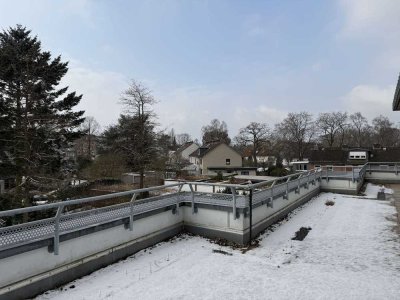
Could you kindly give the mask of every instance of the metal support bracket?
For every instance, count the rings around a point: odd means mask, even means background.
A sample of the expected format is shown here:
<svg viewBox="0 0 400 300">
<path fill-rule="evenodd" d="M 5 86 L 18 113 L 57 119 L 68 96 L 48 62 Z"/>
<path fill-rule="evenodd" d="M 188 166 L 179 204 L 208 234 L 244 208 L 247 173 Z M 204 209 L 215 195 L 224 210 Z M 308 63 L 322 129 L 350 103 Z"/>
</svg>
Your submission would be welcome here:
<svg viewBox="0 0 400 300">
<path fill-rule="evenodd" d="M 175 207 L 175 212 L 173 209 L 172 213 L 175 214 L 179 215 L 179 205 L 181 198 L 181 192 L 183 185 L 180 185 L 178 189 L 177 195 L 177 199 Z"/>
<path fill-rule="evenodd" d="M 274 191 L 274 186 L 276 183 L 276 181 L 274 181 L 271 186 L 271 196 L 268 198 L 266 203 L 267 207 L 271 207 L 272 209 L 273 205 Z"/>
<path fill-rule="evenodd" d="M 129 230 L 132 231 L 133 231 L 133 219 L 134 213 L 133 208 L 134 204 L 133 206 L 135 200 L 136 200 L 137 195 L 135 192 L 132 196 L 132 197 L 130 201 L 130 207 L 129 224 Z"/>
<path fill-rule="evenodd" d="M 231 187 L 232 197 L 232 206 L 233 218 L 235 221 L 237 217 L 236 202 L 236 189 L 235 187 Z"/>
<path fill-rule="evenodd" d="M 273 208 L 273 197 L 269 197 L 267 201 L 267 207 Z"/>
<path fill-rule="evenodd" d="M 64 208 L 64 205 L 60 205 L 57 210 L 55 218 L 54 229 L 54 245 L 53 249 L 54 255 L 58 255 L 59 253 L 59 245 L 60 227 L 60 219 L 62 212 Z"/>
<path fill-rule="evenodd" d="M 195 206 L 195 199 L 194 199 L 195 197 L 193 188 L 192 184 L 189 184 L 189 185 L 191 192 L 191 198 L 192 214 L 198 213 L 197 212 L 197 208 Z"/>
</svg>

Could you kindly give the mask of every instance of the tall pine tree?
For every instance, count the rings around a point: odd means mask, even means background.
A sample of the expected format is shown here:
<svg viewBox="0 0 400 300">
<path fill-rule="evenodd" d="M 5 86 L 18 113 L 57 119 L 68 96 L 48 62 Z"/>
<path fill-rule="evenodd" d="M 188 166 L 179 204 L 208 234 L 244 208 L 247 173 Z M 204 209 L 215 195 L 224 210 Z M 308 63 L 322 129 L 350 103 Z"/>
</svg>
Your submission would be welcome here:
<svg viewBox="0 0 400 300">
<path fill-rule="evenodd" d="M 20 25 L 0 32 L 0 175 L 15 176 L 16 180 L 16 199 L 21 200 L 28 195 L 22 178 L 29 178 L 36 175 L 48 175 L 60 174 L 65 156 L 64 150 L 79 132 L 75 130 L 83 121 L 83 111 L 73 111 L 74 107 L 78 104 L 82 97 L 74 92 L 67 94 L 67 87 L 58 88 L 61 79 L 68 71 L 68 63 L 62 62 L 60 56 L 52 58 L 50 52 L 42 51 L 40 41 L 31 35 L 31 31 Z"/>
</svg>

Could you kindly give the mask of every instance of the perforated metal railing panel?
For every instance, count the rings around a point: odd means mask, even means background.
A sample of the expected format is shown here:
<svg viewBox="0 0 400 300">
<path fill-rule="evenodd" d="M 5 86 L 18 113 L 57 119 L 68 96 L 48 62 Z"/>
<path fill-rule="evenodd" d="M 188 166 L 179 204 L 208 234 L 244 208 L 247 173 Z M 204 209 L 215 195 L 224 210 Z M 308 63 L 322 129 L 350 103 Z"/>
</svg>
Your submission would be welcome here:
<svg viewBox="0 0 400 300">
<path fill-rule="evenodd" d="M 14 247 L 19 245 L 46 238 L 53 236 L 54 232 L 54 219 L 45 219 L 39 221 L 33 222 L 2 228 L 0 228 L 0 249 L 6 249 Z"/>
<path fill-rule="evenodd" d="M 253 205 L 260 203 L 260 202 L 268 200 L 271 196 L 272 194 L 272 190 L 270 189 L 265 189 L 267 190 L 263 190 L 254 192 L 253 197 Z"/>
<path fill-rule="evenodd" d="M 137 215 L 184 202 L 192 203 L 192 196 L 191 192 L 182 192 L 178 193 L 166 194 L 136 201 L 131 206 L 131 202 L 114 205 L 77 212 L 65 212 L 61 215 L 59 225 L 59 234 L 72 232 L 89 227 L 99 225 L 129 217 L 132 209 L 134 216 Z M 55 218 L 41 220 L 2 228 L 0 228 L 0 250 L 4 250 L 36 241 L 54 237 L 55 231 Z M 233 207 L 233 194 L 194 192 L 194 202 L 197 204 L 203 204 L 220 206 L 225 207 Z M 273 191 L 274 195 L 280 194 L 286 192 L 287 187 L 291 190 L 298 186 L 298 180 L 296 179 L 287 183 L 282 183 L 274 186 Z M 253 192 L 253 205 L 270 198 L 272 194 L 272 188 Z M 236 195 L 236 208 L 246 208 L 249 204 L 249 195 Z M 318 176 L 314 174 L 301 179 L 301 184 L 308 182 Z"/>
<path fill-rule="evenodd" d="M 59 222 L 60 233 L 72 232 L 95 225 L 98 225 L 125 218 L 129 216 L 131 212 L 130 203 L 126 203 L 78 212 L 62 214 Z M 54 236 L 55 222 L 53 218 L 2 228 L 0 228 L 0 250 L 8 249 L 17 246 L 32 242 L 33 241 L 46 239 Z M 133 203 L 133 215 L 137 215 L 182 202 L 191 202 L 191 192 L 181 192 L 180 194 L 176 193 L 153 197 L 146 199 L 137 201 Z M 232 206 L 232 195 L 228 194 L 217 194 L 194 192 L 195 199 L 195 203 L 199 203 L 222 206 Z M 238 195 L 236 199 L 236 207 L 243 208 L 246 206 L 246 197 Z"/>
<path fill-rule="evenodd" d="M 95 209 L 91 209 L 83 212 L 67 213 L 63 214 L 60 218 L 60 233 L 76 231 L 80 229 L 98 224 L 102 224 L 127 217 L 130 215 L 130 203 L 124 203 Z M 2 250 L 25 244 L 33 241 L 45 239 L 54 236 L 55 220 L 53 218 L 2 228 L 0 228 L 0 250 Z M 149 211 L 169 206 L 177 203 L 177 194 L 170 194 L 143 200 L 139 200 L 133 204 L 133 214 L 136 215 Z"/>
</svg>

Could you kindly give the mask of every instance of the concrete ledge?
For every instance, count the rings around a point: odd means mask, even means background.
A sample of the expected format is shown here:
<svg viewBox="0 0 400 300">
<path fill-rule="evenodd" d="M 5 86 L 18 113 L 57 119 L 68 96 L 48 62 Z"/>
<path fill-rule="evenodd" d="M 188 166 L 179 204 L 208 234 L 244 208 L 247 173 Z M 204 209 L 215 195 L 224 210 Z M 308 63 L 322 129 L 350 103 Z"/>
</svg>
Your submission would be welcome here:
<svg viewBox="0 0 400 300">
<path fill-rule="evenodd" d="M 357 195 L 359 189 L 357 190 L 343 189 L 325 188 L 321 187 L 321 192 L 327 192 L 343 194 L 350 195 Z"/>
<path fill-rule="evenodd" d="M 307 202 L 311 199 L 316 196 L 320 193 L 320 189 L 315 189 L 301 198 L 297 200 L 290 205 L 286 207 L 272 215 L 252 226 L 252 232 L 253 238 L 258 234 L 266 229 L 271 225 L 277 222 L 282 219 L 295 209 L 300 206 Z M 247 229 L 244 235 L 244 239 L 247 243 L 250 238 L 249 233 L 249 229 Z"/>
<path fill-rule="evenodd" d="M 374 177 L 370 178 L 371 177 L 365 179 L 366 183 L 367 182 L 379 184 L 396 184 L 400 183 L 400 178 L 398 179 L 391 179 L 373 178 Z"/>
<path fill-rule="evenodd" d="M 127 230 L 129 223 L 129 216 L 124 218 L 120 219 L 101 224 L 96 224 L 87 226 L 76 231 L 64 233 L 60 234 L 60 243 L 66 241 L 77 238 L 100 231 L 108 229 L 114 227 L 124 225 Z M 3 250 L 0 251 L 0 259 L 8 257 L 44 247 L 48 247 L 48 251 L 52 254 L 54 246 L 54 241 L 53 237 L 45 238 L 46 239 L 31 242 L 15 247 Z M 166 211 L 175 209 L 176 205 L 170 205 L 165 207 L 157 209 L 140 214 L 134 216 L 134 221 Z"/>
<path fill-rule="evenodd" d="M 0 300 L 24 299 L 29 298 L 72 281 L 125 258 L 139 251 L 176 235 L 181 232 L 183 228 L 182 223 L 158 232 L 106 250 L 101 252 L 70 263 L 56 269 L 31 277 L 27 279 L 2 288 L 0 290 Z"/>
<path fill-rule="evenodd" d="M 228 240 L 234 242 L 238 244 L 244 245 L 245 243 L 244 237 L 241 233 L 237 233 L 229 232 L 221 230 L 214 229 L 201 227 L 195 226 L 197 225 L 184 224 L 184 230 L 190 233 L 201 236 L 211 238 L 220 238 Z"/>
</svg>

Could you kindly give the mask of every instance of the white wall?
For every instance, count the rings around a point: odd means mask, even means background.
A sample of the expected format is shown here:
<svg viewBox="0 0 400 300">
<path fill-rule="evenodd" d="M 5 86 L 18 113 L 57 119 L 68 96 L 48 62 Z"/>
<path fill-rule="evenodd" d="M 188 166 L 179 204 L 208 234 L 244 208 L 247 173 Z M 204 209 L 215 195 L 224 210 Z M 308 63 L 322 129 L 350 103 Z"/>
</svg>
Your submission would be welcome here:
<svg viewBox="0 0 400 300">
<path fill-rule="evenodd" d="M 189 155 L 193 153 L 193 152 L 199 148 L 199 146 L 197 144 L 193 143 L 192 144 L 181 152 L 181 155 L 183 159 L 189 160 Z"/>
<path fill-rule="evenodd" d="M 79 260 L 105 250 L 112 251 L 112 248 L 125 243 L 134 241 L 165 230 L 170 227 L 183 222 L 183 213 L 177 214 L 173 214 L 171 210 L 134 221 L 133 226 L 133 232 L 121 225 L 66 241 L 60 243 L 59 256 L 48 252 L 47 247 L 38 249 L 1 259 L 0 262 L 0 287 L 18 281 L 23 280 L 31 276 L 48 271 L 75 261 L 79 262 Z"/>
<path fill-rule="evenodd" d="M 323 190 L 335 192 L 335 191 L 339 192 L 343 192 L 346 191 L 349 193 L 357 193 L 359 188 L 362 183 L 363 182 L 352 181 L 352 179 L 341 179 L 329 178 L 329 180 L 323 179 L 321 181 L 321 189 Z"/>
</svg>

